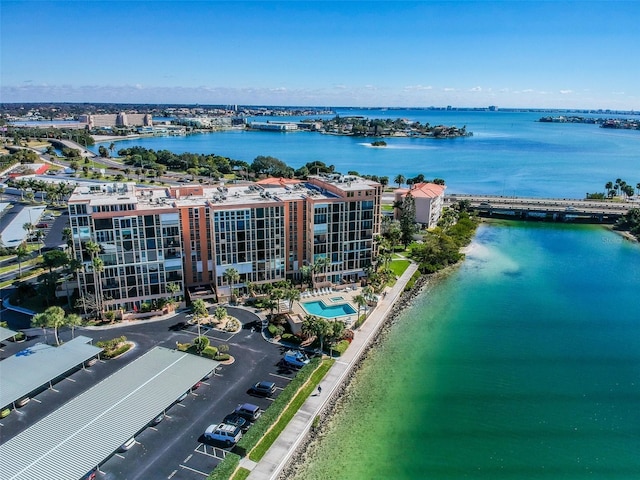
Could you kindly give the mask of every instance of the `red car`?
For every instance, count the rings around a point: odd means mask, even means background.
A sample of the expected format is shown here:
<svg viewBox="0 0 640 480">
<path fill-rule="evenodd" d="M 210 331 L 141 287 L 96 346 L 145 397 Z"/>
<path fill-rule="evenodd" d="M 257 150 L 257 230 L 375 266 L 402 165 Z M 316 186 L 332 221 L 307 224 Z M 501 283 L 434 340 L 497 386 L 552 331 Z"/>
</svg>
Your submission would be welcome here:
<svg viewBox="0 0 640 480">
<path fill-rule="evenodd" d="M 36 224 L 36 228 L 48 228 L 49 225 L 47 223 L 41 222 Z"/>
</svg>

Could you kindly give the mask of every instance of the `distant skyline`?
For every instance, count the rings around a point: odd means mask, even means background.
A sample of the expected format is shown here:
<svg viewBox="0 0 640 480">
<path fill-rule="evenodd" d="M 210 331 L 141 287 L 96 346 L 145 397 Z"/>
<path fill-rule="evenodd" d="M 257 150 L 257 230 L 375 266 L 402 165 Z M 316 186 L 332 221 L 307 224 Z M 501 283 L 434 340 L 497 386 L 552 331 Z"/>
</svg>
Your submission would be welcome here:
<svg viewBox="0 0 640 480">
<path fill-rule="evenodd" d="M 640 55 L 637 51 L 640 38 L 640 2 L 634 1 L 369 1 L 315 2 L 291 1 L 194 1 L 0 1 L 0 102 L 200 103 L 207 104 L 416 107 L 443 106 L 467 107 L 566 108 L 640 110 Z"/>
</svg>

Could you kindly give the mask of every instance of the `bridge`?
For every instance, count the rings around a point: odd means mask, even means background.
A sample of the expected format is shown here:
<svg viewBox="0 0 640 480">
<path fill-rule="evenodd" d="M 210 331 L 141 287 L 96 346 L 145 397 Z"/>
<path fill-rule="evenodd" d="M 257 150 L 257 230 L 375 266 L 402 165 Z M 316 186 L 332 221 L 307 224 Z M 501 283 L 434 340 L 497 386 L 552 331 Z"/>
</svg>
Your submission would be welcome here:
<svg viewBox="0 0 640 480">
<path fill-rule="evenodd" d="M 584 223 L 613 223 L 632 208 L 640 208 L 640 202 L 634 201 L 615 202 L 607 201 L 568 199 L 481 195 L 451 194 L 445 196 L 445 206 L 464 200 L 469 201 L 472 207 L 482 216 L 489 217 Z"/>
</svg>

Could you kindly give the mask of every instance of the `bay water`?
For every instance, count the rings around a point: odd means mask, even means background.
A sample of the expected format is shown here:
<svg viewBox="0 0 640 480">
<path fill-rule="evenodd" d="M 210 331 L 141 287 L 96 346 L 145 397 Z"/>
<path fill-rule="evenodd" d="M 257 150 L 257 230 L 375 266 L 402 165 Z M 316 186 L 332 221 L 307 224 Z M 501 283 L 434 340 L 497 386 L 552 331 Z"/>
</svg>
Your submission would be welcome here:
<svg viewBox="0 0 640 480">
<path fill-rule="evenodd" d="M 345 397 L 296 475 L 296 479 L 586 479 L 640 479 L 640 320 L 637 315 L 640 293 L 640 247 L 601 227 L 536 223 L 501 222 L 481 225 L 461 267 L 429 285 L 410 308 L 405 309 L 353 379 Z M 640 181 L 640 132 L 609 130 L 586 124 L 550 124 L 536 122 L 541 113 L 344 110 L 341 115 L 364 115 L 373 118 L 409 118 L 423 123 L 466 126 L 475 136 L 448 140 L 389 138 L 387 148 L 371 148 L 369 139 L 314 134 L 232 131 L 183 137 L 157 137 L 118 142 L 117 148 L 134 145 L 177 152 L 212 153 L 250 162 L 258 155 L 272 155 L 297 168 L 316 159 L 335 166 L 337 171 L 390 176 L 422 174 L 446 179 L 448 192 L 583 198 L 586 192 L 603 191 L 605 182 L 621 178 L 634 185 Z"/>
<path fill-rule="evenodd" d="M 117 142 L 117 149 L 138 145 L 156 150 L 167 150 L 177 153 L 189 152 L 220 155 L 250 163 L 259 155 L 272 156 L 295 168 L 316 160 L 335 166 L 336 171 L 346 174 L 350 171 L 371 175 L 388 176 L 391 184 L 399 173 L 408 179 L 422 173 L 427 179 L 442 178 L 447 182 L 447 193 L 468 193 L 566 198 L 584 198 L 586 192 L 604 192 L 604 183 L 620 178 L 634 184 L 640 181 L 640 131 L 603 129 L 591 124 L 554 124 L 536 122 L 544 113 L 526 112 L 446 112 L 408 109 L 404 110 L 338 110 L 340 116 L 363 115 L 373 118 L 403 118 L 433 125 L 465 126 L 474 136 L 454 139 L 386 138 L 387 148 L 371 147 L 372 138 L 326 135 L 309 132 L 280 133 L 274 132 L 233 130 L 176 137 L 152 137 Z"/>
<path fill-rule="evenodd" d="M 631 479 L 640 477 L 640 323 L 637 312 L 640 283 L 640 248 L 615 234 L 597 227 L 504 223 L 481 226 L 462 266 L 429 286 L 410 308 L 404 311 L 358 373 L 322 437 L 312 445 L 296 480 L 329 479 L 580 479 L 584 478 Z"/>
</svg>

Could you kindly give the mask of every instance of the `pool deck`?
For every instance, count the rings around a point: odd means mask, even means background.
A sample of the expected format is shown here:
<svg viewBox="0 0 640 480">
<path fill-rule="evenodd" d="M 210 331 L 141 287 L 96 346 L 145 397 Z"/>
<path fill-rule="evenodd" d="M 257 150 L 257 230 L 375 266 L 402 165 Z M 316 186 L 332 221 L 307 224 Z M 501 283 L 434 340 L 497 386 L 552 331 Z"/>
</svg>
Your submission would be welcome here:
<svg viewBox="0 0 640 480">
<path fill-rule="evenodd" d="M 298 332 L 303 320 L 308 313 L 301 304 L 316 301 L 321 301 L 328 307 L 334 305 L 345 303 L 349 304 L 355 311 L 355 313 L 332 318 L 332 320 L 339 320 L 343 321 L 349 326 L 357 320 L 358 312 L 358 308 L 357 303 L 352 300 L 356 296 L 362 294 L 362 287 L 353 288 L 330 291 L 325 293 L 301 297 L 299 301 L 294 302 L 293 306 L 290 313 L 290 317 L 292 322 L 291 326 L 294 333 Z M 364 313 L 364 307 L 361 306 L 360 313 Z M 343 297 L 339 300 L 332 300 L 338 297 Z"/>
</svg>

